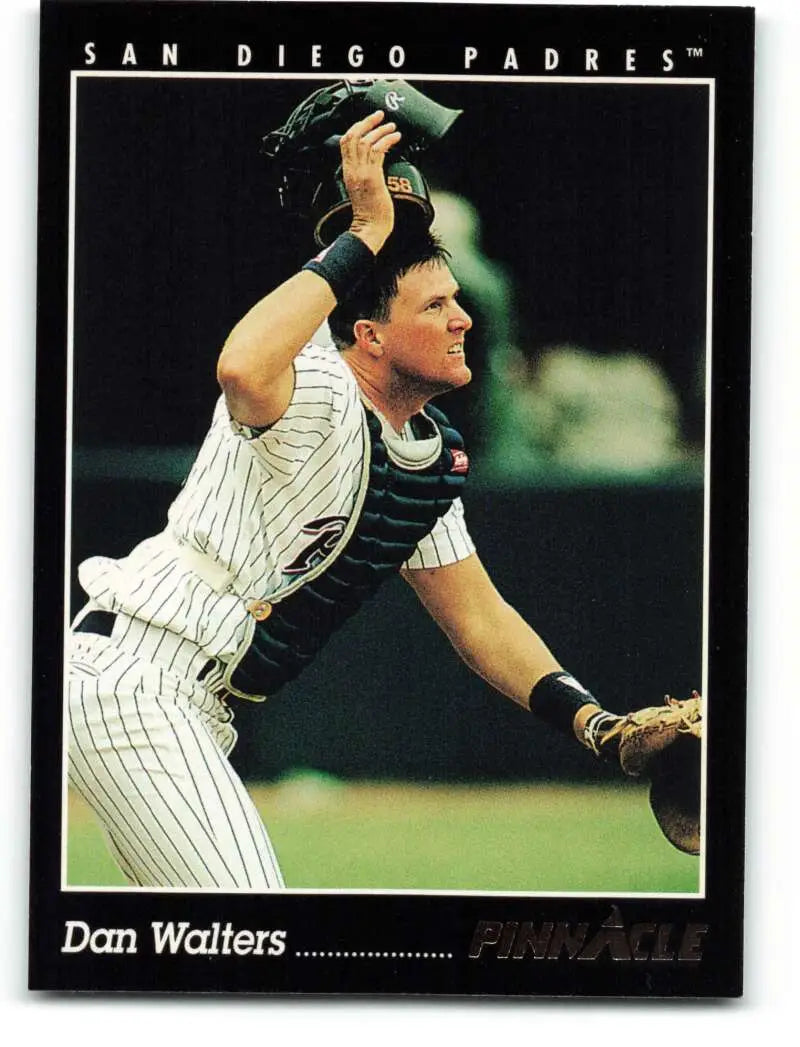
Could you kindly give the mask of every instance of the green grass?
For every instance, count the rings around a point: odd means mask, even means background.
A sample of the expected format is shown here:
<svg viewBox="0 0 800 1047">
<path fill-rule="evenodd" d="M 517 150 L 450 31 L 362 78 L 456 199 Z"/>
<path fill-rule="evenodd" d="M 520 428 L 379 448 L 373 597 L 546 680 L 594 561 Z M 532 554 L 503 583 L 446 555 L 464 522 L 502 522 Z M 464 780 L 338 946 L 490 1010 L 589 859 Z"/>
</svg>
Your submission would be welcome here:
<svg viewBox="0 0 800 1047">
<path fill-rule="evenodd" d="M 646 788 L 630 784 L 615 786 L 530 784 L 513 786 L 442 786 L 338 783 L 314 774 L 299 774 L 274 785 L 249 787 L 270 832 L 288 887 L 618 893 L 690 893 L 698 890 L 699 860 L 676 851 L 663 839 L 648 808 Z M 68 882 L 72 885 L 117 885 L 125 882 L 105 849 L 102 834 L 89 810 L 74 796 L 70 798 Z"/>
</svg>

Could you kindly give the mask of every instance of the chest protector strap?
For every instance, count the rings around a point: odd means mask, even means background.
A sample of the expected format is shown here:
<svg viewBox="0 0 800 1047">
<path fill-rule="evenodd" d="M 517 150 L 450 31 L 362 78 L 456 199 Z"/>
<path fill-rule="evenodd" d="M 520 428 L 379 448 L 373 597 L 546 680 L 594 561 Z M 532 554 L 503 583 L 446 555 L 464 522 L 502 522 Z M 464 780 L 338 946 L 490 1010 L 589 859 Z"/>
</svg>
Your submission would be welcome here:
<svg viewBox="0 0 800 1047">
<path fill-rule="evenodd" d="M 426 412 L 442 435 L 442 450 L 435 463 L 418 470 L 403 469 L 390 458 L 383 439 L 380 420 L 367 409 L 370 455 L 368 486 L 359 518 L 345 548 L 331 560 L 330 566 L 282 600 L 275 603 L 268 618 L 257 622 L 252 642 L 229 679 L 236 692 L 252 696 L 271 695 L 308 665 L 333 633 L 413 554 L 419 541 L 428 534 L 458 496 L 466 479 L 467 463 L 460 434 L 450 426 L 445 414 L 427 405 Z"/>
</svg>

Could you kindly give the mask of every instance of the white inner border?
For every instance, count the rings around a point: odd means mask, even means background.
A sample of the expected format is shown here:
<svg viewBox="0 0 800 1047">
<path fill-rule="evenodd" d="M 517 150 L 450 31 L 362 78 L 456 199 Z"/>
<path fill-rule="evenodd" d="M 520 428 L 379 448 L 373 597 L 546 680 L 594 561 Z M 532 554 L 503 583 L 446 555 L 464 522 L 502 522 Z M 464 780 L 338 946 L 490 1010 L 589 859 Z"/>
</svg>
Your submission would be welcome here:
<svg viewBox="0 0 800 1047">
<path fill-rule="evenodd" d="M 407 82 L 424 81 L 526 84 L 603 84 L 681 86 L 689 85 L 709 87 L 708 142 L 705 398 L 702 652 L 701 691 L 704 697 L 705 727 L 702 748 L 701 799 L 701 847 L 698 891 L 694 893 L 608 892 L 546 892 L 370 888 L 284 888 L 271 891 L 270 895 L 288 894 L 341 895 L 398 895 L 557 898 L 633 898 L 696 899 L 705 897 L 706 873 L 707 745 L 708 729 L 708 641 L 710 542 L 711 433 L 713 268 L 715 78 L 510 76 L 453 74 L 402 75 Z M 70 628 L 72 460 L 73 446 L 75 254 L 75 216 L 77 91 L 79 78 L 306 80 L 338 81 L 343 79 L 382 78 L 395 79 L 403 71 L 343 73 L 273 73 L 113 70 L 72 70 L 70 80 L 69 202 L 67 315 L 66 436 L 64 587 L 64 637 Z M 266 892 L 251 889 L 203 888 L 74 886 L 67 884 L 68 808 L 67 747 L 68 728 L 65 698 L 62 694 L 62 775 L 61 890 L 69 893 L 248 894 L 261 895 Z M 66 643 L 63 655 L 63 680 L 66 689 Z"/>
</svg>

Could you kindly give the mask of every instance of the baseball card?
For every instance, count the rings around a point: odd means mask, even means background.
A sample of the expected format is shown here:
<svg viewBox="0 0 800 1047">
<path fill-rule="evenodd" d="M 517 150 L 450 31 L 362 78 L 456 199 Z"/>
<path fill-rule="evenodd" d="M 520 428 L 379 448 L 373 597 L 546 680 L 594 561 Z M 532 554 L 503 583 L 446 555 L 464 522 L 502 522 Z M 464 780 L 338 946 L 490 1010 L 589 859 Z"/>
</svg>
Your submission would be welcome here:
<svg viewBox="0 0 800 1047">
<path fill-rule="evenodd" d="M 754 10 L 733 8 L 477 4 L 42 0 L 40 21 L 36 546 L 29 984 L 32 989 L 357 995 L 722 997 L 742 994 L 742 948 L 750 263 Z"/>
</svg>

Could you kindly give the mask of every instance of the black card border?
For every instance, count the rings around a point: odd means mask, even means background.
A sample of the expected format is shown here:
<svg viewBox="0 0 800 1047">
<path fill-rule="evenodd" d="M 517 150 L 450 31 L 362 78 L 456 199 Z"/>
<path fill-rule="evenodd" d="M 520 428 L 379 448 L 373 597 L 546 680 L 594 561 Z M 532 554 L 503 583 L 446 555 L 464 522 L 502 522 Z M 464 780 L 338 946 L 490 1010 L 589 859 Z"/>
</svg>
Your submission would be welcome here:
<svg viewBox="0 0 800 1047">
<path fill-rule="evenodd" d="M 655 34 L 678 21 L 685 39 L 706 41 L 703 75 L 716 78 L 714 373 L 713 395 L 711 490 L 711 590 L 727 598 L 712 601 L 709 627 L 713 645 L 708 677 L 711 691 L 730 696 L 726 719 L 716 721 L 709 765 L 710 819 L 725 823 L 725 832 L 709 834 L 706 900 L 622 901 L 627 920 L 707 924 L 712 929 L 701 962 L 645 969 L 613 964 L 562 965 L 514 971 L 496 961 L 467 959 L 466 950 L 477 919 L 516 919 L 532 905 L 519 898 L 458 898 L 455 914 L 445 897 L 286 896 L 261 899 L 261 924 L 327 927 L 381 923 L 422 925 L 445 952 L 457 951 L 459 964 L 391 969 L 373 965 L 357 978 L 345 964 L 305 967 L 302 973 L 289 962 L 271 969 L 276 976 L 266 990 L 257 971 L 239 960 L 199 973 L 196 965 L 154 965 L 141 970 L 115 958 L 101 967 L 64 962 L 58 948 L 65 920 L 86 912 L 86 900 L 60 892 L 60 781 L 54 789 L 52 768 L 61 764 L 61 733 L 53 728 L 53 695 L 61 695 L 61 615 L 52 611 L 63 575 L 63 540 L 59 541 L 65 478 L 63 450 L 51 440 L 52 431 L 64 429 L 65 371 L 51 347 L 65 345 L 67 232 L 68 40 L 83 38 L 84 19 L 146 17 L 152 20 L 202 5 L 45 3 L 42 8 L 39 180 L 39 271 L 37 291 L 37 394 L 32 792 L 30 984 L 31 988 L 148 991 L 466 994 L 493 995 L 595 995 L 722 996 L 741 993 L 744 836 L 744 710 L 746 633 L 749 362 L 746 354 L 749 332 L 753 11 L 745 8 L 625 8 L 625 35 Z M 536 915 L 599 924 L 608 917 L 612 899 L 534 899 Z M 150 918 L 179 918 L 181 906 L 197 913 L 206 898 L 150 896 Z M 114 895 L 114 924 L 122 927 L 142 904 L 142 895 Z M 224 918 L 245 926 L 252 898 L 227 896 Z M 595 33 L 614 32 L 611 9 L 580 8 L 585 25 L 597 19 Z M 272 4 L 270 14 L 301 22 L 313 4 Z M 228 4 L 220 15 L 245 21 L 258 17 L 257 5 Z M 482 4 L 463 12 L 465 26 L 486 16 Z M 93 894 L 91 899 L 107 911 L 111 895 Z M 509 18 L 525 19 L 527 10 L 518 7 Z M 547 8 L 555 16 L 570 13 L 564 8 Z M 740 352 L 721 352 L 722 346 L 742 347 Z M 431 19 L 433 8 L 417 5 Z"/>
</svg>

